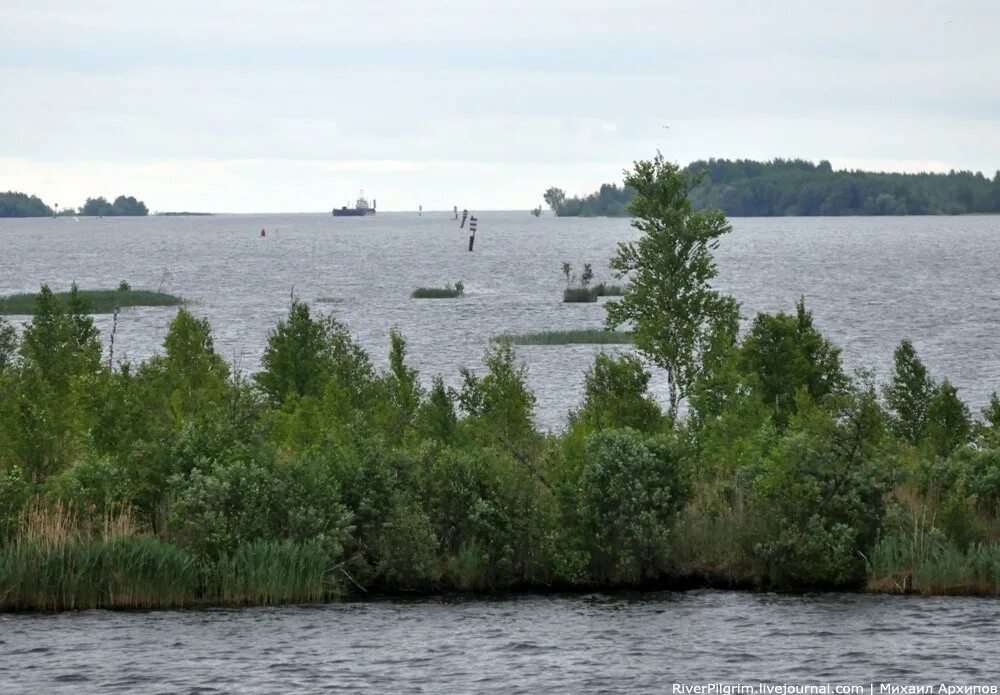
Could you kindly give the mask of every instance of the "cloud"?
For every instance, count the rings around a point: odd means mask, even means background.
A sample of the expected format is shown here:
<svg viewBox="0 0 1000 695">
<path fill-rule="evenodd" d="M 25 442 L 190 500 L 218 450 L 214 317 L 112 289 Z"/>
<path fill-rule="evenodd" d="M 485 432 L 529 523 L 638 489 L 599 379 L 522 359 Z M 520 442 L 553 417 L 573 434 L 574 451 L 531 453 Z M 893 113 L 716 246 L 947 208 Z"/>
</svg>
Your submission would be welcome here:
<svg viewBox="0 0 1000 695">
<path fill-rule="evenodd" d="M 824 158 L 836 161 L 883 161 L 911 169 L 923 163 L 988 170 L 1000 163 L 1000 44 L 991 35 L 1000 23 L 1000 3 L 844 2 L 828 6 L 782 0 L 763 8 L 739 3 L 652 2 L 648 0 L 481 3 L 377 1 L 362 3 L 232 1 L 155 3 L 7 0 L 0 53 L 0 90 L 6 97 L 0 127 L 5 136 L 3 183 L 12 188 L 65 199 L 85 193 L 88 172 L 147 189 L 153 207 L 176 208 L 184 201 L 208 203 L 211 209 L 323 209 L 332 186 L 386 186 L 396 201 L 418 200 L 403 187 L 415 183 L 444 197 L 446 189 L 501 207 L 534 205 L 537 197 L 520 182 L 540 180 L 569 189 L 617 179 L 623 166 L 658 149 L 678 161 L 715 156 Z M 457 163 L 470 163 L 505 175 L 469 181 Z M 214 198 L 159 176 L 209 177 L 203 186 Z"/>
</svg>

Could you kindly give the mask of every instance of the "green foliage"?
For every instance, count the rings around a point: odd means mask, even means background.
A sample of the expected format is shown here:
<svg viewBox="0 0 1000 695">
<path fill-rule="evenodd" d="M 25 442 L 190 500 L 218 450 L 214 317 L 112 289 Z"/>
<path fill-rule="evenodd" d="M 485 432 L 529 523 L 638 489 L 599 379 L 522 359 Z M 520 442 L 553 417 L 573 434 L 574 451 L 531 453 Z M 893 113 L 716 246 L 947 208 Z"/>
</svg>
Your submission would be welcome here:
<svg viewBox="0 0 1000 695">
<path fill-rule="evenodd" d="M 184 299 L 167 293 L 144 290 L 132 290 L 125 282 L 116 290 L 93 289 L 77 290 L 78 299 L 86 302 L 86 314 L 109 314 L 120 308 L 139 306 L 179 306 L 184 304 Z M 31 293 L 23 293 L 0 297 L 0 315 L 24 315 L 33 314 L 38 311 L 39 295 Z M 55 297 L 67 310 L 71 292 L 54 293 Z"/>
<path fill-rule="evenodd" d="M 489 349 L 484 360 L 488 372 L 481 378 L 466 369 L 461 370 L 463 384 L 458 396 L 459 403 L 469 418 L 468 426 L 473 436 L 483 441 L 497 443 L 509 450 L 519 450 L 536 438 L 533 422 L 535 397 L 527 388 L 527 368 L 516 363 L 513 347 L 510 343 L 502 342 Z"/>
<path fill-rule="evenodd" d="M 996 392 L 992 392 L 989 404 L 982 411 L 983 422 L 976 427 L 978 434 L 985 444 L 994 448 L 1000 448 L 1000 399 Z"/>
<path fill-rule="evenodd" d="M 300 542 L 259 540 L 242 544 L 221 556 L 215 566 L 212 578 L 217 582 L 220 603 L 232 605 L 264 605 L 315 602 L 325 599 L 328 593 L 326 577 L 330 566 L 328 548 L 317 539 Z"/>
<path fill-rule="evenodd" d="M 687 197 L 688 191 L 697 181 L 682 174 L 678 167 L 657 154 L 653 161 L 636 161 L 634 170 L 626 173 L 626 183 L 637 191 L 629 206 L 635 217 L 632 224 L 642 235 L 637 242 L 621 242 L 610 266 L 619 276 L 631 279 L 623 299 L 606 303 L 608 328 L 631 325 L 636 346 L 647 359 L 667 372 L 670 419 L 676 418 L 680 401 L 685 397 L 700 373 L 703 355 L 708 348 L 718 325 L 734 323 L 737 311 L 736 302 L 713 289 L 710 283 L 717 273 L 712 255 L 720 237 L 732 228 L 719 212 L 694 212 Z"/>
<path fill-rule="evenodd" d="M 419 407 L 416 420 L 418 430 L 422 436 L 428 439 L 444 443 L 451 442 L 457 426 L 458 421 L 455 409 L 455 395 L 445 387 L 442 378 L 438 375 L 433 381 L 432 387 L 427 398 Z"/>
<path fill-rule="evenodd" d="M 320 397 L 332 392 L 345 398 L 346 405 L 360 408 L 373 382 L 374 374 L 366 353 L 353 339 L 346 328 L 331 316 L 313 319 L 307 305 L 296 300 L 292 302 L 287 319 L 279 324 L 269 337 L 262 358 L 262 369 L 254 378 L 270 403 L 275 406 L 282 404 L 289 398 Z"/>
<path fill-rule="evenodd" d="M 796 399 L 800 391 L 807 393 L 812 400 L 818 402 L 842 392 L 847 383 L 847 377 L 842 371 L 839 348 L 834 347 L 813 325 L 812 316 L 805 306 L 803 297 L 796 303 L 796 316 L 791 316 L 781 312 L 776 315 L 758 314 L 741 347 L 742 369 L 753 376 L 762 402 L 772 407 L 776 423 L 783 426 L 794 413 Z"/>
<path fill-rule="evenodd" d="M 411 298 L 423 299 L 457 298 L 464 295 L 464 284 L 459 280 L 453 288 L 450 284 L 443 288 L 416 288 L 411 294 Z"/>
<path fill-rule="evenodd" d="M 927 410 L 927 431 L 929 443 L 939 455 L 946 456 L 958 447 L 968 443 L 971 438 L 973 426 L 969 409 L 958 397 L 956 388 L 946 378 L 936 390 Z"/>
<path fill-rule="evenodd" d="M 573 501 L 571 514 L 583 545 L 589 555 L 590 577 L 603 583 L 636 583 L 656 577 L 665 565 L 672 526 L 688 492 L 677 446 L 665 438 L 647 439 L 632 429 L 601 431 L 588 437 L 582 465 L 568 495 Z"/>
<path fill-rule="evenodd" d="M 387 368 L 377 370 L 344 326 L 296 301 L 269 338 L 260 372 L 251 379 L 233 371 L 215 350 L 209 323 L 181 308 L 170 325 L 162 354 L 135 365 L 104 362 L 86 294 L 75 289 L 61 299 L 43 286 L 22 336 L 0 320 L 0 609 L 135 607 L 319 601 L 346 593 L 636 585 L 674 580 L 787 589 L 859 587 L 920 592 L 997 593 L 1000 501 L 1000 399 L 994 397 L 975 426 L 952 384 L 932 381 L 908 341 L 900 346 L 883 413 L 870 377 L 844 375 L 838 350 L 820 335 L 801 299 L 794 314 L 759 315 L 741 340 L 736 302 L 712 290 L 712 250 L 729 225 L 717 213 L 695 213 L 689 202 L 693 181 L 660 156 L 629 173 L 641 239 L 620 249 L 615 268 L 631 280 L 610 318 L 633 327 L 638 346 L 671 377 L 670 409 L 666 416 L 649 393 L 650 378 L 640 357 L 598 354 L 585 380 L 583 401 L 563 432 L 540 433 L 533 424 L 534 399 L 510 341 L 501 341 L 486 353 L 484 372 L 463 371 L 457 392 L 437 376 L 426 390 L 407 360 L 406 342 L 393 330 Z M 572 331 L 530 337 L 540 344 L 627 338 L 627 333 Z M 592 282 L 585 264 L 582 290 L 595 297 L 616 289 Z M 568 263 L 563 266 L 568 285 L 577 282 Z"/>
<path fill-rule="evenodd" d="M 583 427 L 590 433 L 608 429 L 630 428 L 640 432 L 651 433 L 661 429 L 663 422 L 662 412 L 648 392 L 650 376 L 636 356 L 627 354 L 616 357 L 601 353 L 595 356 L 594 364 L 585 376 L 584 405 L 572 419 L 573 424 Z"/>
<path fill-rule="evenodd" d="M 102 196 L 95 198 L 88 198 L 80 210 L 79 214 L 87 216 L 148 216 L 148 209 L 144 203 L 131 196 L 118 196 L 112 204 Z"/>
<path fill-rule="evenodd" d="M 624 217 L 629 215 L 629 204 L 637 192 L 628 184 L 622 187 L 615 184 L 602 184 L 599 190 L 582 198 L 575 196 L 567 199 L 562 189 L 552 188 L 548 189 L 543 198 L 558 216 L 571 216 L 592 217 L 597 216 Z"/>
<path fill-rule="evenodd" d="M 0 548 L 0 610 L 82 610 L 98 608 L 164 608 L 185 606 L 199 602 L 200 575 L 197 560 L 181 549 L 149 537 L 135 536 L 97 540 L 78 540 L 61 543 L 14 543 Z"/>
<path fill-rule="evenodd" d="M 496 588 L 532 578 L 533 572 L 532 538 L 537 531 L 533 526 L 534 509 L 540 491 L 537 484 L 524 467 L 506 453 L 487 448 L 468 451 L 449 449 L 431 452 L 420 468 L 420 488 L 434 532 L 446 557 L 446 577 L 454 585 L 465 590 Z"/>
<path fill-rule="evenodd" d="M 351 530 L 351 513 L 337 501 L 340 496 L 339 482 L 332 469 L 321 460 L 306 456 L 281 462 L 240 461 L 211 464 L 171 478 L 171 530 L 182 543 L 207 557 L 221 557 L 228 549 L 259 540 L 317 541 L 323 544 L 331 561 L 340 557 Z"/>
<path fill-rule="evenodd" d="M 17 357 L 19 341 L 16 329 L 11 324 L 0 316 L 0 374 L 13 365 Z"/>
<path fill-rule="evenodd" d="M 780 587 L 858 585 L 864 578 L 863 554 L 868 552 L 876 540 L 884 518 L 884 496 L 893 480 L 879 448 L 885 424 L 873 388 L 868 386 L 844 397 L 837 414 L 801 400 L 786 432 L 767 455 L 760 470 L 744 470 L 744 477 L 751 479 L 751 505 L 755 519 L 746 540 L 758 564 L 759 577 Z"/>
<path fill-rule="evenodd" d="M 954 214 L 1000 212 L 1000 181 L 987 179 L 981 172 L 953 171 L 947 174 L 927 173 L 913 174 L 834 170 L 826 160 L 815 164 L 809 161 L 776 159 L 771 161 L 711 159 L 692 162 L 683 170 L 686 175 L 704 174 L 704 179 L 690 191 L 694 209 L 719 209 L 729 216 Z M 597 192 L 583 198 L 568 198 L 558 189 L 548 189 L 560 195 L 544 198 L 559 216 L 624 216 L 635 191 L 628 185 L 622 188 L 606 184 Z"/>
<path fill-rule="evenodd" d="M 894 370 L 891 382 L 884 390 L 884 395 L 888 409 L 892 415 L 892 426 L 897 435 L 912 444 L 917 444 L 926 437 L 928 422 L 928 413 L 937 388 L 917 354 L 911 341 L 904 338 L 894 352 Z"/>
<path fill-rule="evenodd" d="M 494 338 L 494 342 L 501 342 L 508 341 L 515 345 L 556 345 L 579 344 L 628 344 L 633 342 L 633 335 L 628 332 L 593 329 L 576 329 L 578 330 L 555 331 L 548 331 L 537 333 L 515 335 L 505 334 Z"/>
<path fill-rule="evenodd" d="M 0 194 L 0 218 L 19 217 L 33 217 L 50 216 L 54 214 L 53 210 L 40 199 L 33 195 L 29 196 L 23 193 L 9 191 Z"/>
<path fill-rule="evenodd" d="M 565 192 L 562 190 L 557 188 L 551 187 L 543 194 L 543 199 L 552 210 L 558 214 L 565 200 Z"/>
</svg>

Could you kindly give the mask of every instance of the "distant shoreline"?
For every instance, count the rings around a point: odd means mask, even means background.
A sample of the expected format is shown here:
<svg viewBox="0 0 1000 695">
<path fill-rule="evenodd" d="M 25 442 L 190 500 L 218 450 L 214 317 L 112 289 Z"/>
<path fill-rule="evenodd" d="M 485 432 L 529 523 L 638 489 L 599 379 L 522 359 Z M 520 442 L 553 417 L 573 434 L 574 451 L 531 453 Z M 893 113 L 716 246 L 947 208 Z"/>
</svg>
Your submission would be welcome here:
<svg viewBox="0 0 1000 695">
<path fill-rule="evenodd" d="M 217 213 L 205 212 L 190 212 L 186 211 L 176 212 L 171 212 L 155 212 L 153 216 L 213 216 Z"/>
</svg>

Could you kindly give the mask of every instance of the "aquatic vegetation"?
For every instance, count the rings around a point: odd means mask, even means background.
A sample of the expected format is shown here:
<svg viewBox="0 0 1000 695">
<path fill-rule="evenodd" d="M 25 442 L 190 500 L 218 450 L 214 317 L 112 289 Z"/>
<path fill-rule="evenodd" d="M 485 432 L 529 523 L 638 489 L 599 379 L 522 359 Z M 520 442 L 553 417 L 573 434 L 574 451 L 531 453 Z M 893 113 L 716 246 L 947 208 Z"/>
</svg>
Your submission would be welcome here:
<svg viewBox="0 0 1000 695">
<path fill-rule="evenodd" d="M 504 334 L 493 339 L 497 341 L 509 340 L 516 345 L 557 345 L 580 344 L 630 344 L 633 340 L 632 334 L 628 332 L 610 331 L 599 329 L 579 329 L 575 330 L 552 331 L 524 334 Z"/>
<path fill-rule="evenodd" d="M 179 306 L 184 304 L 184 300 L 178 296 L 158 291 L 132 289 L 123 283 L 124 287 L 116 289 L 78 289 L 79 299 L 86 304 L 86 313 L 95 314 L 115 313 L 116 309 L 137 306 Z M 35 313 L 38 307 L 38 294 L 30 293 L 8 295 L 0 297 L 0 315 L 30 315 Z M 66 308 L 70 299 L 70 292 L 54 293 L 55 298 Z"/>
<path fill-rule="evenodd" d="M 425 288 L 423 287 L 415 289 L 411 294 L 411 298 L 420 299 L 455 298 L 460 297 L 464 295 L 464 284 L 459 281 L 452 287 L 450 284 L 443 288 Z"/>
<path fill-rule="evenodd" d="M 592 287 L 568 287 L 564 290 L 563 301 L 569 303 L 589 303 L 596 302 L 600 297 L 609 296 L 622 296 L 624 293 L 622 286 L 600 283 Z"/>
<path fill-rule="evenodd" d="M 212 577 L 217 583 L 217 588 L 209 596 L 217 596 L 220 603 L 239 605 L 269 605 L 274 604 L 316 602 L 324 600 L 328 596 L 327 576 L 329 569 L 328 553 L 321 541 L 292 542 L 255 541 L 237 546 L 234 551 L 223 555 L 213 568 Z"/>
</svg>

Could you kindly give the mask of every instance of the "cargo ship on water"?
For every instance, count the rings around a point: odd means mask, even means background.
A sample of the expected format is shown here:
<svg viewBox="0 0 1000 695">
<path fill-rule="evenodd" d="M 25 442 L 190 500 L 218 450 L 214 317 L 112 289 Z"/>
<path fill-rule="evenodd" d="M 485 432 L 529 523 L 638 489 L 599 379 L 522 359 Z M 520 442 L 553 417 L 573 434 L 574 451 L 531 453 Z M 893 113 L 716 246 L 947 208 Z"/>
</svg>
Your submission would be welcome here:
<svg viewBox="0 0 1000 695">
<path fill-rule="evenodd" d="M 332 210 L 333 216 L 363 216 L 374 215 L 376 212 L 376 202 L 374 198 L 370 207 L 367 200 L 364 196 L 362 192 L 357 199 L 353 208 L 345 206 L 338 209 L 336 208 Z"/>
</svg>

